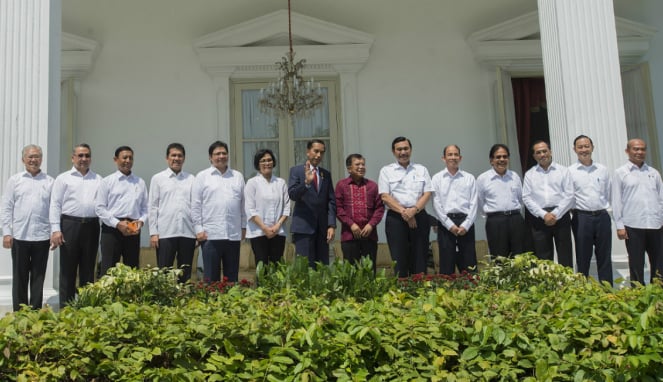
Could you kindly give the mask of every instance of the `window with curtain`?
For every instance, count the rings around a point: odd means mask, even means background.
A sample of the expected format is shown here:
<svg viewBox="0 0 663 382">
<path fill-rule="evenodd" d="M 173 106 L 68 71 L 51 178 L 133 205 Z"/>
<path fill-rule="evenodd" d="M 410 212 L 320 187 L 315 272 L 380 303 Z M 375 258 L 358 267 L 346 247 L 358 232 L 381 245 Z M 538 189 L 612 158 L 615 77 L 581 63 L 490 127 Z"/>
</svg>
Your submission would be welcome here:
<svg viewBox="0 0 663 382">
<path fill-rule="evenodd" d="M 323 161 L 323 167 L 331 170 L 335 181 L 338 177 L 340 159 L 338 153 L 343 151 L 338 149 L 340 142 L 337 121 L 340 117 L 336 105 L 336 81 L 328 80 L 320 82 L 324 98 L 323 105 L 306 118 L 281 118 L 264 113 L 260 109 L 258 102 L 260 98 L 260 89 L 267 87 L 268 82 L 241 82 L 233 83 L 233 129 L 231 133 L 237 155 L 235 168 L 240 169 L 247 180 L 258 172 L 253 168 L 253 158 L 257 150 L 265 148 L 272 150 L 277 158 L 278 164 L 274 171 L 276 175 L 287 180 L 289 168 L 297 164 L 303 164 L 306 160 L 306 145 L 309 140 L 315 138 L 325 141 L 326 151 Z"/>
</svg>

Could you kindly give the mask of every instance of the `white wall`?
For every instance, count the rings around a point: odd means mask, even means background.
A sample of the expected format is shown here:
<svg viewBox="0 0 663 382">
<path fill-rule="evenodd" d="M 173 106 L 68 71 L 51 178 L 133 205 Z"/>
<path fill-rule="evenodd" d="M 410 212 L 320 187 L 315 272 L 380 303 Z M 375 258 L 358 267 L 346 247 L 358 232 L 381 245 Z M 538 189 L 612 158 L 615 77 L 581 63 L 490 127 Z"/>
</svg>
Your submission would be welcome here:
<svg viewBox="0 0 663 382">
<path fill-rule="evenodd" d="M 370 59 L 358 76 L 359 119 L 361 152 L 368 158 L 368 177 L 375 179 L 381 166 L 394 160 L 390 151 L 391 140 L 398 135 L 408 136 L 413 141 L 413 160 L 427 166 L 432 175 L 443 167 L 440 159 L 442 147 L 453 142 L 461 146 L 465 169 L 477 175 L 488 167 L 487 154 L 496 137 L 492 93 L 494 73 L 478 66 L 466 41 L 470 33 L 536 9 L 536 0 L 418 0 L 414 2 L 390 0 L 308 0 L 293 2 L 293 11 L 367 32 L 375 37 Z M 164 166 L 165 145 L 178 140 L 187 148 L 187 169 L 194 173 L 207 165 L 207 145 L 216 138 L 216 112 L 214 87 L 209 76 L 202 71 L 191 42 L 198 37 L 285 7 L 286 0 L 196 0 L 184 2 L 177 0 L 63 0 L 63 31 L 99 41 L 101 48 L 93 70 L 82 83 L 79 110 L 80 130 L 76 140 L 88 142 L 93 148 L 95 170 L 104 175 L 114 171 L 113 152 L 118 145 L 128 144 L 135 149 L 135 173 L 147 180 Z M 659 0 L 640 1 L 620 0 L 615 2 L 618 15 L 663 28 L 660 20 L 651 20 L 652 15 L 663 15 L 663 6 Z M 663 41 L 658 35 L 650 57 L 657 114 L 663 119 Z M 483 237 L 483 226 L 480 222 L 477 235 Z M 334 174 L 335 180 L 345 174 Z"/>
</svg>

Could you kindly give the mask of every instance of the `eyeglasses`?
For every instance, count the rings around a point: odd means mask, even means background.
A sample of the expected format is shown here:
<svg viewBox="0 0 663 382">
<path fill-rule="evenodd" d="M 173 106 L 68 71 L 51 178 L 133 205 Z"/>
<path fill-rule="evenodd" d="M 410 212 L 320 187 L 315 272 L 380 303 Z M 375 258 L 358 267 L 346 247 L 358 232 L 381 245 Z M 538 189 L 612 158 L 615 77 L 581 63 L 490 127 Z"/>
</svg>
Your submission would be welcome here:
<svg viewBox="0 0 663 382">
<path fill-rule="evenodd" d="M 263 164 L 266 163 L 272 163 L 273 161 L 273 159 L 263 159 L 259 160 L 259 163 Z"/>
<path fill-rule="evenodd" d="M 75 155 L 79 158 L 90 158 L 91 156 L 91 154 L 82 153 L 80 154 Z"/>
</svg>

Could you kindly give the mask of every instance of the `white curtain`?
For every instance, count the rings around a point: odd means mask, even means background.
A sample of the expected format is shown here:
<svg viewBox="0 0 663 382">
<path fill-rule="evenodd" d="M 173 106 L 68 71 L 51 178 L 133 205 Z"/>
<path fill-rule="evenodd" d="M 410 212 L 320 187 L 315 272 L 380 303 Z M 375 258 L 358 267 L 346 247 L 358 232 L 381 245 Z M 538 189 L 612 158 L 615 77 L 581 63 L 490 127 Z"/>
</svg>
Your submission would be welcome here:
<svg viewBox="0 0 663 382">
<path fill-rule="evenodd" d="M 637 138 L 643 139 L 647 142 L 648 152 L 648 159 L 654 167 L 661 168 L 658 150 L 658 143 L 650 82 L 648 63 L 644 63 L 622 71 L 622 87 L 624 103 L 627 133 L 628 139 Z"/>
<path fill-rule="evenodd" d="M 510 153 L 510 169 L 522 176 L 521 172 L 521 162 L 515 116 L 515 106 L 510 73 L 497 67 L 497 80 L 496 93 L 498 121 L 499 130 L 497 136 L 497 143 L 504 143 L 509 147 Z"/>
</svg>

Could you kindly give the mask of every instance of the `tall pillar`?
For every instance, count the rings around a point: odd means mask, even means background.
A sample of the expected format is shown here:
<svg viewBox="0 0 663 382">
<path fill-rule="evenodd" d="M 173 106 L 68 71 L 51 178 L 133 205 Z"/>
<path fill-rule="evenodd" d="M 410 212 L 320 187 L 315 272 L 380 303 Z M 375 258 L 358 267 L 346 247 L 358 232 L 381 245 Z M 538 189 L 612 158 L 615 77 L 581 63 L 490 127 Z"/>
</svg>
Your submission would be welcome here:
<svg viewBox="0 0 663 382">
<path fill-rule="evenodd" d="M 538 7 L 551 140 L 553 156 L 560 164 L 568 165 L 576 162 L 576 156 L 572 149 L 572 140 L 582 133 L 592 138 L 595 146 L 593 158 L 613 170 L 625 162 L 626 156 L 624 152 L 627 138 L 615 19 L 612 0 L 538 0 Z M 628 277 L 628 263 L 624 242 L 617 239 L 613 228 L 612 250 L 613 270 L 615 278 Z"/>
<path fill-rule="evenodd" d="M 21 149 L 28 144 L 38 144 L 45 150 L 42 170 L 52 175 L 57 175 L 59 152 L 60 37 L 61 33 L 61 0 L 0 0 L 0 180 L 0 185 L 3 190 L 8 178 L 13 174 L 24 169 L 21 159 Z M 11 309 L 11 257 L 7 249 L 1 248 L 0 253 L 0 310 Z M 44 288 L 44 301 L 56 294 L 53 283 L 52 256 L 50 256 Z"/>
<path fill-rule="evenodd" d="M 555 160 L 566 165 L 576 162 L 576 157 L 571 148 L 573 139 L 581 133 L 590 136 L 595 144 L 594 158 L 613 170 L 625 161 L 624 147 L 627 139 L 614 11 L 612 0 L 538 0 L 541 39 L 552 148 Z"/>
</svg>

